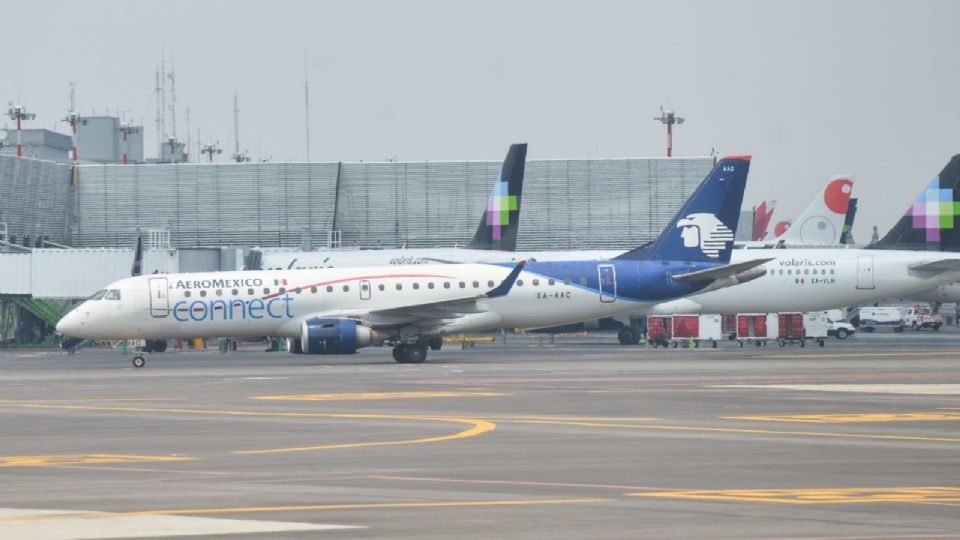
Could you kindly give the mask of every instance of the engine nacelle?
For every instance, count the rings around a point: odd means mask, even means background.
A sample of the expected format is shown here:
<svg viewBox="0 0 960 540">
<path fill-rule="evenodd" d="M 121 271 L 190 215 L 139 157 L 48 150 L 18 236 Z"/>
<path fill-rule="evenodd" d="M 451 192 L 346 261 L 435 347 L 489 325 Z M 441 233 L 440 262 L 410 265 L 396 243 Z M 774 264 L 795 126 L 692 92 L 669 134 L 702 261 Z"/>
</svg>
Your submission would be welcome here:
<svg viewBox="0 0 960 540">
<path fill-rule="evenodd" d="M 370 345 L 374 338 L 375 332 L 370 328 L 350 319 L 311 319 L 302 323 L 300 343 L 303 354 L 353 354 L 359 348 Z"/>
</svg>

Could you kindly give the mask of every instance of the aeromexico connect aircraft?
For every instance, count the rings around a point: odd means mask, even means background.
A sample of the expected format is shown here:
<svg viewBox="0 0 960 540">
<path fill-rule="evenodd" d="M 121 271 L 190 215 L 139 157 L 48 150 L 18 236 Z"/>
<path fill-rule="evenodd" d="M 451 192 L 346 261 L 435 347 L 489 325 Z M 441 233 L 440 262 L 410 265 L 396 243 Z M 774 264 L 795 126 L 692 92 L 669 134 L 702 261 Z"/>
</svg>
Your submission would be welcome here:
<svg viewBox="0 0 960 540">
<path fill-rule="evenodd" d="M 613 316 L 712 288 L 729 286 L 760 277 L 764 258 L 738 265 L 728 265 L 750 162 L 749 157 L 739 156 L 722 158 L 653 244 L 639 252 L 631 251 L 613 260 L 592 260 L 495 264 L 440 264 L 416 267 L 380 266 L 376 267 L 226 272 L 137 276 L 114 282 L 66 315 L 56 327 L 65 336 L 87 339 L 157 339 L 253 335 L 286 337 L 291 352 L 313 354 L 348 354 L 370 344 L 392 343 L 395 361 L 415 364 L 425 360 L 428 347 L 445 334 L 500 328 L 538 328 Z M 142 366 L 146 360 L 138 354 L 133 365 Z"/>
</svg>

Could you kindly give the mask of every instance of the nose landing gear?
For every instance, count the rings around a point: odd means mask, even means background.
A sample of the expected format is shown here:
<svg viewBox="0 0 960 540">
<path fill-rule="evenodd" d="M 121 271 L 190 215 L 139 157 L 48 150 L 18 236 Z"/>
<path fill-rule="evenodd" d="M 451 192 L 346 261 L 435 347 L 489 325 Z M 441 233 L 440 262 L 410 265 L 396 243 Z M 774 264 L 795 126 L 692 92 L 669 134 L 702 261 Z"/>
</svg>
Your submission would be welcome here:
<svg viewBox="0 0 960 540">
<path fill-rule="evenodd" d="M 144 367 L 146 363 L 146 359 L 145 355 L 139 353 L 133 357 L 132 361 L 132 365 L 136 368 L 140 368 Z"/>
</svg>

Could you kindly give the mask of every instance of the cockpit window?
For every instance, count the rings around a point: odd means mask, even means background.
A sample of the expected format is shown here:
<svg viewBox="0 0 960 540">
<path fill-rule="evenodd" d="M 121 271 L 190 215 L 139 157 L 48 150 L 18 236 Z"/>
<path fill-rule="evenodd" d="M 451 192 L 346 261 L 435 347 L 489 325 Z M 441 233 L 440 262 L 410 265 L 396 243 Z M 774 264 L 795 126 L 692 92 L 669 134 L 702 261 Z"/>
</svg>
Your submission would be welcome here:
<svg viewBox="0 0 960 540">
<path fill-rule="evenodd" d="M 106 300 L 121 300 L 121 294 L 119 290 L 107 290 L 103 298 Z"/>
<path fill-rule="evenodd" d="M 107 290 L 99 290 L 90 297 L 87 299 L 93 301 L 97 300 L 101 300 L 105 295 L 107 292 Z"/>
</svg>

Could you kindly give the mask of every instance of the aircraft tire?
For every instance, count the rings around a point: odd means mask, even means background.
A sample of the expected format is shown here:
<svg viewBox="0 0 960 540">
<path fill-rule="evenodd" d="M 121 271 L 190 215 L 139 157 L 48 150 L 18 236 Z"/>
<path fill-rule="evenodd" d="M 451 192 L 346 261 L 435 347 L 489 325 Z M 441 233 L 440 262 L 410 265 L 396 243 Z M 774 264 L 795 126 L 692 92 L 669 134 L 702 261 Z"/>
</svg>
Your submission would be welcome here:
<svg viewBox="0 0 960 540">
<path fill-rule="evenodd" d="M 632 326 L 628 326 L 620 329 L 618 333 L 618 339 L 621 345 L 635 345 L 639 344 L 640 338 L 640 333 L 638 328 Z"/>
<path fill-rule="evenodd" d="M 417 344 L 411 345 L 406 349 L 406 363 L 419 364 L 425 362 L 427 355 L 427 347 Z"/>
<path fill-rule="evenodd" d="M 142 368 L 145 366 L 146 360 L 144 356 L 140 355 L 135 355 L 132 360 L 132 363 L 135 368 Z"/>
</svg>

